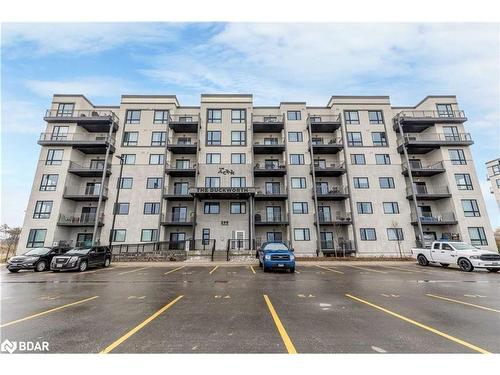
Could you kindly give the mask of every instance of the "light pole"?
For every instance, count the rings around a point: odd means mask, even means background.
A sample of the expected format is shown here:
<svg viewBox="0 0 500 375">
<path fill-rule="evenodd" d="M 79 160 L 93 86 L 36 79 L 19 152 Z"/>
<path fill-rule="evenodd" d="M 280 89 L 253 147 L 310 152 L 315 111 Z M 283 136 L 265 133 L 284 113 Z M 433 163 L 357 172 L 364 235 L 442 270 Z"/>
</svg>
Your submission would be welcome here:
<svg viewBox="0 0 500 375">
<path fill-rule="evenodd" d="M 117 192 L 115 201 L 113 209 L 113 216 L 112 223 L 109 240 L 109 245 L 110 249 L 113 241 L 115 223 L 116 219 L 117 209 L 117 205 L 119 200 L 119 196 L 121 185 L 121 181 L 124 162 L 124 159 L 122 155 L 115 155 L 120 161 L 120 170 L 118 179 L 117 184 Z"/>
</svg>

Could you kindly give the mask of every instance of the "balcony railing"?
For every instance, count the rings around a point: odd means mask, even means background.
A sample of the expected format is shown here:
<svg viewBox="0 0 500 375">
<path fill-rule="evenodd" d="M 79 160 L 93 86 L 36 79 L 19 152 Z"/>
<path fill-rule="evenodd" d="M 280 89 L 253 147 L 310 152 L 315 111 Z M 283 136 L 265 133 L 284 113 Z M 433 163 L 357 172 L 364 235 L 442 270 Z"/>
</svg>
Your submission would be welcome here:
<svg viewBox="0 0 500 375">
<path fill-rule="evenodd" d="M 109 143 L 114 146 L 115 142 L 115 138 L 105 133 L 69 133 L 65 134 L 49 133 L 41 133 L 39 140 L 39 142 L 61 143 L 61 144 L 74 142 L 77 143 L 81 142 L 84 143 Z"/>
<path fill-rule="evenodd" d="M 422 165 L 421 163 L 417 162 L 412 162 L 410 159 L 410 166 L 412 170 L 433 171 L 437 171 L 444 170 L 444 165 L 442 161 L 429 165 Z M 402 165 L 403 170 L 408 170 L 408 163 L 404 162 Z"/>
<path fill-rule="evenodd" d="M 336 256 L 343 257 L 354 254 L 356 251 L 354 246 L 353 241 L 347 240 L 340 240 L 342 241 L 334 240 L 321 240 L 320 243 L 322 253 L 326 256 Z"/>
<path fill-rule="evenodd" d="M 54 117 L 62 118 L 89 118 L 93 120 L 109 119 L 109 120 L 114 122 L 118 122 L 119 120 L 117 116 L 113 111 L 109 110 L 99 110 L 95 109 L 89 110 L 75 110 L 66 112 L 55 109 L 53 110 L 50 109 L 46 111 L 45 118 L 56 118 Z"/>
<path fill-rule="evenodd" d="M 189 170 L 196 169 L 197 165 L 197 163 L 191 163 L 191 160 L 190 163 L 187 165 L 186 165 L 182 163 L 177 164 L 175 163 L 166 163 L 165 165 L 166 169 L 171 170 Z"/>
<path fill-rule="evenodd" d="M 311 124 L 322 123 L 340 123 L 341 121 L 340 115 L 318 115 L 312 114 L 308 116 L 309 121 Z"/>
<path fill-rule="evenodd" d="M 339 195 L 349 194 L 349 191 L 348 186 L 338 185 L 340 186 L 330 186 L 327 188 L 316 187 L 316 192 L 317 196 L 328 196 L 332 195 L 341 194 Z"/>
<path fill-rule="evenodd" d="M 431 133 L 427 134 L 423 133 L 406 133 L 403 139 L 398 139 L 398 146 L 400 146 L 404 143 L 431 143 L 435 142 L 440 143 L 456 143 L 458 144 L 466 142 L 472 142 L 472 138 L 470 133 L 447 134 L 443 133 Z"/>
<path fill-rule="evenodd" d="M 264 215 L 258 215 L 260 214 L 255 215 L 255 223 L 277 223 L 286 222 L 287 220 L 286 215 L 279 213 L 280 214 Z"/>
<path fill-rule="evenodd" d="M 320 225 L 321 224 L 338 223 L 350 223 L 352 219 L 351 214 L 350 212 L 341 212 L 329 213 L 331 214 L 319 212 L 318 216 Z"/>
<path fill-rule="evenodd" d="M 429 186 L 415 185 L 414 187 L 416 196 L 417 195 L 448 195 L 450 194 L 449 187 L 447 186 Z M 413 191 L 411 186 L 410 186 L 406 188 L 407 196 L 413 195 Z"/>
<path fill-rule="evenodd" d="M 104 214 L 98 215 L 94 213 L 83 213 L 79 214 L 75 213 L 75 214 L 59 214 L 58 224 L 63 225 L 76 225 L 74 226 L 83 225 L 94 225 L 97 218 L 100 224 L 104 222 Z"/>
<path fill-rule="evenodd" d="M 162 214 L 161 217 L 161 222 L 163 223 L 176 224 L 193 224 L 194 222 L 194 212 L 188 212 L 184 213 L 172 213 Z"/>
<path fill-rule="evenodd" d="M 313 137 L 312 140 L 311 144 L 314 146 L 334 145 L 338 145 L 338 144 L 342 145 L 342 139 L 341 137 L 337 137 L 329 138 L 331 137 L 326 138 L 318 137 Z"/>
<path fill-rule="evenodd" d="M 324 164 L 314 163 L 314 169 L 317 170 L 339 169 L 344 169 L 345 167 L 345 166 L 344 162 L 335 162 L 333 163 L 328 163 Z"/>
<path fill-rule="evenodd" d="M 424 225 L 438 224 L 442 223 L 444 224 L 449 223 L 453 223 L 457 221 L 453 212 L 435 213 L 427 213 L 419 215 L 421 223 Z M 414 212 L 411 215 L 411 222 L 417 222 L 417 216 Z"/>
<path fill-rule="evenodd" d="M 272 163 L 255 163 L 254 168 L 257 171 L 285 171 L 286 169 L 285 165 L 281 165 Z"/>
<path fill-rule="evenodd" d="M 169 120 L 171 123 L 188 124 L 199 123 L 199 116 L 196 114 L 174 114 L 170 115 Z"/>
<path fill-rule="evenodd" d="M 97 186 L 66 186 L 64 189 L 64 196 L 70 196 L 93 197 L 99 197 L 101 191 L 102 191 L 102 195 L 106 197 L 108 194 L 108 187 L 102 187 L 99 185 Z"/>
<path fill-rule="evenodd" d="M 197 144 L 197 138 L 191 138 L 187 139 L 179 138 L 169 138 L 167 143 L 169 144 L 167 145 L 178 146 L 196 146 Z"/>
<path fill-rule="evenodd" d="M 72 161 L 70 161 L 69 168 L 67 168 L 71 171 L 75 171 L 102 172 L 104 169 L 104 163 L 86 163 L 82 165 Z M 108 163 L 107 169 L 107 173 L 109 173 L 111 169 L 110 165 Z"/>
<path fill-rule="evenodd" d="M 284 115 L 253 115 L 252 118 L 253 123 L 271 123 L 269 124 L 276 123 L 283 123 L 284 119 Z"/>
<path fill-rule="evenodd" d="M 466 117 L 464 111 L 460 110 L 448 111 L 421 110 L 420 110 L 406 110 L 398 113 L 395 117 L 401 118 L 424 119 L 454 119 L 458 118 L 465 119 Z"/>
</svg>

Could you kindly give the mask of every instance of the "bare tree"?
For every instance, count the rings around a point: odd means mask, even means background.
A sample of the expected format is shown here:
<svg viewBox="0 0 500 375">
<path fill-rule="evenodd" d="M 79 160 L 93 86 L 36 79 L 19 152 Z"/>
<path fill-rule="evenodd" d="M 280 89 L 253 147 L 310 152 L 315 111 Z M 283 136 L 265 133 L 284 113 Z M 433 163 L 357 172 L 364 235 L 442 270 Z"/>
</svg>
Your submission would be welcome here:
<svg viewBox="0 0 500 375">
<path fill-rule="evenodd" d="M 392 228 L 395 230 L 397 239 L 397 243 L 400 256 L 401 260 L 403 257 L 403 256 L 401 248 L 401 239 L 399 235 L 399 225 L 398 221 L 394 220 L 391 224 L 391 228 Z"/>
<path fill-rule="evenodd" d="M 3 224 L 0 228 L 0 239 L 2 247 L 7 249 L 5 259 L 6 262 L 11 252 L 15 252 L 18 244 L 21 231 L 21 228 L 17 227 L 10 228 L 7 224 Z"/>
</svg>

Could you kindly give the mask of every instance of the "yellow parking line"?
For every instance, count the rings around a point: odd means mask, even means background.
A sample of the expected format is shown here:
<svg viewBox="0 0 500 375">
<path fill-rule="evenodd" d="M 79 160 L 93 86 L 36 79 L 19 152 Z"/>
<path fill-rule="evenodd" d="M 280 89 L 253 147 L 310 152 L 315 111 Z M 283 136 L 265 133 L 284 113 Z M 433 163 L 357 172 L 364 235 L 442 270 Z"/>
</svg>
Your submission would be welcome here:
<svg viewBox="0 0 500 375">
<path fill-rule="evenodd" d="M 482 348 L 450 335 L 436 329 L 413 320 L 391 311 L 382 307 L 346 293 L 346 296 L 357 301 L 365 304 L 409 323 L 424 329 L 449 340 L 473 350 L 483 354 L 491 354 L 491 353 Z"/>
<path fill-rule="evenodd" d="M 114 269 L 116 267 L 103 267 L 105 268 L 95 269 L 97 270 L 87 271 L 82 274 L 89 274 L 99 272 L 101 271 Z"/>
<path fill-rule="evenodd" d="M 349 265 L 345 265 L 348 267 L 354 268 L 367 271 L 378 273 L 387 274 L 388 272 L 377 270 L 372 269 L 364 267 Z"/>
<path fill-rule="evenodd" d="M 297 352 L 295 348 L 277 314 L 268 296 L 267 295 L 263 295 L 266 303 L 271 314 L 275 324 L 289 354 L 297 354 Z"/>
<path fill-rule="evenodd" d="M 181 269 L 185 268 L 187 266 L 183 266 L 176 268 L 172 270 L 168 271 L 164 273 L 166 275 L 174 272 Z"/>
<path fill-rule="evenodd" d="M 392 266 L 380 265 L 380 267 L 397 270 L 402 272 L 415 273 L 426 273 L 425 271 L 417 270 L 410 270 L 398 267 Z"/>
<path fill-rule="evenodd" d="M 250 266 L 250 268 L 253 274 L 257 274 L 256 273 L 254 269 L 253 266 Z"/>
<path fill-rule="evenodd" d="M 94 296 L 89 298 L 88 298 L 71 303 L 64 305 L 48 310 L 35 314 L 28 316 L 24 318 L 13 321 L 0 325 L 0 329 L 1 328 L 15 324 L 41 316 L 69 307 L 77 305 L 94 299 L 98 298 L 98 296 Z"/>
<path fill-rule="evenodd" d="M 430 294 L 426 294 L 427 296 L 452 302 L 469 306 L 494 312 L 499 313 L 500 313 L 500 310 L 498 310 L 491 308 L 466 302 L 448 298 L 436 295 Z"/>
<path fill-rule="evenodd" d="M 211 274 L 216 271 L 219 267 L 219 265 L 216 266 L 208 273 Z"/>
<path fill-rule="evenodd" d="M 333 272 L 341 274 L 345 274 L 343 272 L 329 268 L 322 266 L 316 265 L 316 267 L 327 270 Z"/>
<path fill-rule="evenodd" d="M 118 275 L 122 275 L 135 272 L 149 268 L 150 267 L 143 267 L 141 268 L 140 268 L 128 271 L 118 273 Z"/>
<path fill-rule="evenodd" d="M 182 298 L 183 298 L 183 295 L 180 295 L 152 315 L 141 323 L 122 336 L 103 350 L 99 353 L 106 354 L 110 352 L 133 335 L 139 331 L 148 324 L 160 315 L 167 310 Z"/>
</svg>

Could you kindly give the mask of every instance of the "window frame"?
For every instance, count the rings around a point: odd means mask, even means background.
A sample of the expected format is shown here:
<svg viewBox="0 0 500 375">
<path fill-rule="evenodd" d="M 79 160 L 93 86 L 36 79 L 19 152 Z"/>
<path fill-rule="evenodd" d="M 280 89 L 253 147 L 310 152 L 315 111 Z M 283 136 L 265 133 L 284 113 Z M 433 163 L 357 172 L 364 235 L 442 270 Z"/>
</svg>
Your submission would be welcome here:
<svg viewBox="0 0 500 375">
<path fill-rule="evenodd" d="M 220 214 L 220 202 L 204 202 L 204 208 L 203 213 L 207 215 L 213 215 Z M 213 207 L 214 208 L 217 207 L 216 212 L 211 212 Z M 207 208 L 208 206 L 208 210 Z"/>
<path fill-rule="evenodd" d="M 219 130 L 210 130 L 206 132 L 206 145 L 209 146 L 221 146 L 222 142 L 222 132 Z M 215 135 L 218 135 L 218 139 L 216 139 L 217 137 L 214 138 Z"/>
<path fill-rule="evenodd" d="M 366 228 L 360 228 L 360 235 L 361 241 L 377 241 L 377 237 L 376 230 L 377 229 L 370 227 Z M 373 238 L 368 238 L 367 233 L 373 233 Z"/>
<path fill-rule="evenodd" d="M 125 147 L 134 147 L 138 146 L 139 134 L 139 132 L 137 131 L 124 131 L 123 133 L 123 137 L 122 146 Z M 135 140 L 130 140 L 130 136 L 132 135 L 136 135 Z"/>
<path fill-rule="evenodd" d="M 51 200 L 37 200 L 35 204 L 35 206 L 32 219 L 50 219 L 51 214 L 53 206 L 53 201 Z"/>
<path fill-rule="evenodd" d="M 365 154 L 350 154 L 351 160 L 351 164 L 354 165 L 366 165 L 366 159 Z M 358 159 L 360 156 L 362 159 L 362 163 L 360 163 L 359 164 Z"/>
<path fill-rule="evenodd" d="M 468 232 L 470 240 L 471 245 L 476 246 L 488 246 L 488 242 L 484 227 L 468 227 Z M 474 238 L 471 234 L 471 230 L 477 230 L 477 234 L 480 236 L 478 238 Z"/>
<path fill-rule="evenodd" d="M 368 113 L 369 123 L 372 125 L 381 125 L 385 124 L 383 112 L 382 110 L 369 110 Z M 375 114 L 373 113 L 377 114 L 376 119 L 374 119 L 370 118 L 370 114 Z"/>
<path fill-rule="evenodd" d="M 379 188 L 382 189 L 395 189 L 395 186 L 394 177 L 378 177 L 379 183 Z M 389 182 L 388 186 L 382 186 L 382 181 L 387 181 Z"/>
<path fill-rule="evenodd" d="M 125 120 L 125 124 L 139 124 L 141 120 L 141 110 L 133 109 L 128 109 L 126 112 Z M 134 113 L 138 113 L 138 118 L 133 117 Z"/>
<path fill-rule="evenodd" d="M 364 215 L 373 214 L 373 206 L 372 202 L 363 201 L 361 202 L 356 202 L 357 213 L 361 215 Z M 365 208 L 368 208 L 366 211 Z"/>
<path fill-rule="evenodd" d="M 162 187 L 163 182 L 163 178 L 161 177 L 147 177 L 146 180 L 146 189 L 151 190 L 161 189 Z M 149 182 L 153 180 L 157 180 L 155 181 L 159 182 L 158 187 L 149 187 Z"/>
<path fill-rule="evenodd" d="M 384 214 L 388 214 L 391 215 L 396 214 L 400 214 L 399 205 L 400 204 L 396 201 L 391 201 L 389 202 L 382 202 L 383 210 Z M 390 204 L 392 212 L 388 212 L 386 209 L 386 205 L 388 205 Z M 394 209 L 395 207 L 396 209 L 396 210 Z"/>
<path fill-rule="evenodd" d="M 303 241 L 310 241 L 310 229 L 308 228 L 294 228 L 294 241 L 298 241 L 302 242 Z M 298 231 L 302 232 L 302 239 L 297 238 L 297 233 L 299 233 Z"/>
<path fill-rule="evenodd" d="M 141 229 L 141 237 L 140 242 L 156 242 L 158 239 L 158 229 Z M 144 239 L 145 235 L 149 230 L 150 235 L 149 236 L 150 239 Z"/>
<path fill-rule="evenodd" d="M 301 111 L 299 110 L 288 110 L 287 113 L 287 120 L 290 121 L 298 121 L 302 120 L 301 115 Z"/>
<path fill-rule="evenodd" d="M 348 125 L 359 125 L 360 123 L 359 111 L 357 110 L 344 110 L 344 114 L 345 124 Z M 356 114 L 354 119 L 352 118 L 351 117 L 352 114 Z"/>
<path fill-rule="evenodd" d="M 291 177 L 291 188 L 294 189 L 307 189 L 307 181 L 306 177 Z M 294 181 L 298 181 L 297 180 L 300 182 L 299 185 L 299 187 L 294 187 Z M 303 181 L 303 185 L 302 183 Z"/>
<path fill-rule="evenodd" d="M 42 177 L 40 184 L 39 191 L 56 191 L 57 189 L 58 180 L 59 174 L 43 174 Z M 55 176 L 55 184 L 48 184 L 49 181 L 51 176 Z M 43 180 L 45 179 L 46 181 Z"/>
<path fill-rule="evenodd" d="M 48 149 L 46 158 L 45 165 L 61 165 L 64 157 L 64 149 Z M 61 153 L 60 159 L 55 159 L 57 153 L 61 152 L 59 153 Z"/>
<path fill-rule="evenodd" d="M 37 248 L 44 247 L 46 237 L 47 233 L 47 229 L 43 229 L 38 228 L 34 229 L 30 229 L 27 240 L 26 248 Z M 43 239 L 37 239 L 38 232 L 44 233 L 43 234 Z"/>
<path fill-rule="evenodd" d="M 362 132 L 347 132 L 347 143 L 348 147 L 363 147 L 363 141 Z M 354 139 L 353 135 L 359 135 L 359 139 Z"/>
<path fill-rule="evenodd" d="M 246 123 L 246 109 L 231 109 L 231 123 Z M 239 117 L 237 118 L 236 119 L 233 115 L 236 113 L 239 113 Z M 243 116 L 240 115 L 243 113 Z"/>
<path fill-rule="evenodd" d="M 370 189 L 369 178 L 364 176 L 359 176 L 357 177 L 353 177 L 353 184 L 355 189 Z M 366 180 L 366 187 L 362 186 L 359 182 L 362 180 Z"/>
<path fill-rule="evenodd" d="M 165 110 L 157 109 L 159 110 L 154 110 L 153 120 L 153 124 L 167 124 L 169 119 L 169 110 Z M 162 114 L 161 118 L 158 119 L 157 116 L 158 112 Z"/>
<path fill-rule="evenodd" d="M 246 202 L 230 202 L 230 214 L 246 214 Z M 233 207 L 239 207 L 238 212 L 233 212 Z"/>
<path fill-rule="evenodd" d="M 159 215 L 160 213 L 160 202 L 144 202 L 143 209 L 143 215 Z M 150 208 L 149 213 L 147 209 L 147 208 L 149 207 Z"/>
</svg>

